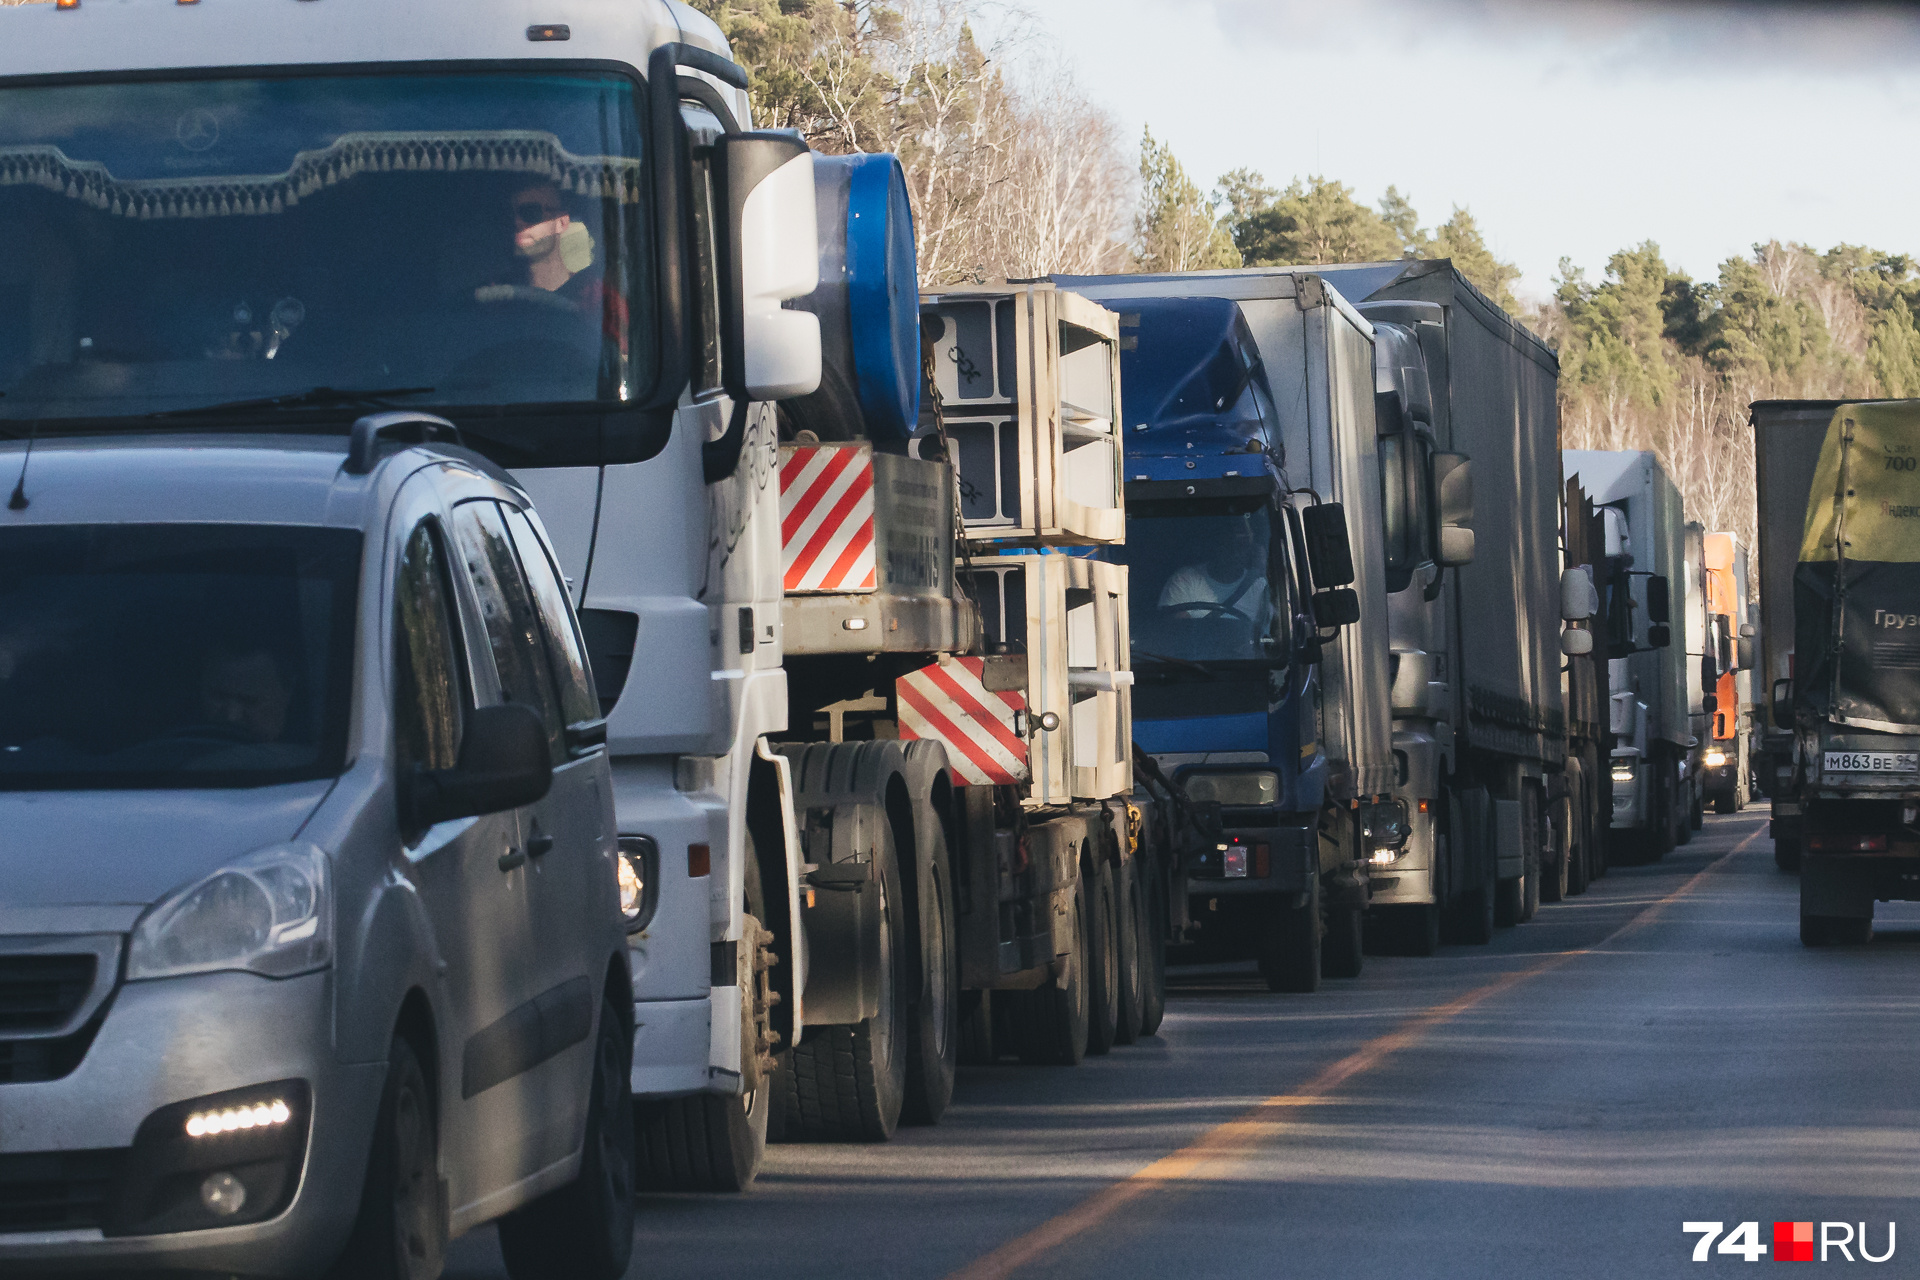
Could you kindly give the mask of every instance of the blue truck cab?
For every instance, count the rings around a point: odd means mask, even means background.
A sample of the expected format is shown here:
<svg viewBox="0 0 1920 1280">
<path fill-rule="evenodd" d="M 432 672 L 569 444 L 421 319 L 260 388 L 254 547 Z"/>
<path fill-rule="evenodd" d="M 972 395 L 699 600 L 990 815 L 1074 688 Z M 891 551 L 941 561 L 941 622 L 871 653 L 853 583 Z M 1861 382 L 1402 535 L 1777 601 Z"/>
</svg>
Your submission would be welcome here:
<svg viewBox="0 0 1920 1280">
<path fill-rule="evenodd" d="M 1291 978 L 1275 916 L 1318 914 L 1318 830 L 1328 791 L 1329 765 L 1316 728 L 1318 661 L 1325 632 L 1315 623 L 1305 528 L 1291 497 L 1273 395 L 1253 337 L 1237 302 L 1214 297 L 1131 298 L 1111 304 L 1121 313 L 1122 380 L 1126 390 L 1126 543 L 1102 553 L 1129 565 L 1134 742 L 1157 766 L 1148 777 L 1180 794 L 1192 819 L 1178 835 L 1180 885 L 1172 898 L 1189 909 L 1187 934 L 1207 956 L 1259 955 L 1270 980 L 1311 988 L 1319 973 L 1318 955 L 1296 955 Z M 1318 952 L 1311 922 L 1294 950 Z"/>
</svg>

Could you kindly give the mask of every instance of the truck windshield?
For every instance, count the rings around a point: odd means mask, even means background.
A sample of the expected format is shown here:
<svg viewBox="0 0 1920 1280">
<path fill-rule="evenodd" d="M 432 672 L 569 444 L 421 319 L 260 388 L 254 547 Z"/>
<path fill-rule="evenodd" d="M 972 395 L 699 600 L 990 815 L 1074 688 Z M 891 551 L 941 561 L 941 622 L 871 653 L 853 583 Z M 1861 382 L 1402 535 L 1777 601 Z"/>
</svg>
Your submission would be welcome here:
<svg viewBox="0 0 1920 1280">
<path fill-rule="evenodd" d="M 1191 503 L 1138 503 L 1128 508 L 1128 542 L 1112 549 L 1113 559 L 1129 565 L 1130 626 L 1134 660 L 1139 665 L 1271 660 L 1285 657 L 1284 587 L 1277 602 L 1270 576 L 1274 562 L 1272 510 L 1262 499 L 1255 498 Z"/>
<path fill-rule="evenodd" d="M 90 82 L 0 88 L 0 420 L 131 416 L 335 388 L 407 389 L 406 407 L 631 401 L 649 383 L 651 292 L 636 85 L 617 74 L 492 72 Z"/>
<path fill-rule="evenodd" d="M 354 599 L 362 538 L 356 531 L 290 526 L 131 524 L 0 529 L 0 789 L 199 788 L 261 785 L 336 775 L 343 767 L 353 650 Z"/>
</svg>

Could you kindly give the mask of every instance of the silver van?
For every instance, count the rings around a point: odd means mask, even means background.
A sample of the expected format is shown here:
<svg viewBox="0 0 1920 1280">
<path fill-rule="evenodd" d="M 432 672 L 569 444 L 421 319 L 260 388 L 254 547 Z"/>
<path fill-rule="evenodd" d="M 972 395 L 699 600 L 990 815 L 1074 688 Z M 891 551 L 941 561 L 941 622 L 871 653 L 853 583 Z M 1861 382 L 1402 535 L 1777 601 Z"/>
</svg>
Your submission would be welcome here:
<svg viewBox="0 0 1920 1280">
<path fill-rule="evenodd" d="M 626 930 L 647 891 L 616 841 L 603 723 L 569 596 L 529 497 L 499 467 L 435 436 L 452 428 L 414 413 L 361 418 L 351 436 L 93 437 L 0 443 L 0 627 L 0 1271 L 156 1268 L 286 1276 L 433 1277 L 451 1237 L 493 1220 L 512 1276 L 609 1278 L 625 1272 L 632 1244 L 631 1007 Z"/>
</svg>

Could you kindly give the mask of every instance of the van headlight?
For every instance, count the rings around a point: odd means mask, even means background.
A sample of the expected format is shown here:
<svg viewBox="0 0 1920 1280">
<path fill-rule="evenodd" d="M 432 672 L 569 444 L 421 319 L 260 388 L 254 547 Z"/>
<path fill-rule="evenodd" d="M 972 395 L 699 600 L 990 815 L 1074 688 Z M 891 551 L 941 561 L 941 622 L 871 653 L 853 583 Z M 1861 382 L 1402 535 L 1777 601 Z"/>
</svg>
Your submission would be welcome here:
<svg viewBox="0 0 1920 1280">
<path fill-rule="evenodd" d="M 618 854 L 615 867 L 620 906 L 628 934 L 641 932 L 649 925 L 654 914 L 658 898 L 659 859 L 657 842 L 646 836 L 621 836 L 618 841 Z"/>
<path fill-rule="evenodd" d="M 321 968 L 331 960 L 331 911 L 329 866 L 326 854 L 310 844 L 292 844 L 260 850 L 166 896 L 145 912 L 133 928 L 128 951 L 128 980 L 138 980 L 224 970 L 243 970 L 278 979 Z"/>
</svg>

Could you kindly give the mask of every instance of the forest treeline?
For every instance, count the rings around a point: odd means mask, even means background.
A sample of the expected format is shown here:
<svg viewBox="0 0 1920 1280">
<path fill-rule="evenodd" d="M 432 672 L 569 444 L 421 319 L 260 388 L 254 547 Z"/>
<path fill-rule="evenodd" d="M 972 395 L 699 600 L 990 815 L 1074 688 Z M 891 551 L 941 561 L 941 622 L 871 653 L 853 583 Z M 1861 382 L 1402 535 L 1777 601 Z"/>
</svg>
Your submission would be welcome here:
<svg viewBox="0 0 1920 1280">
<path fill-rule="evenodd" d="M 1479 288 L 1559 351 L 1562 442 L 1566 448 L 1654 449 L 1679 485 L 1692 519 L 1754 539 L 1754 470 L 1746 407 L 1753 399 L 1920 395 L 1920 265 L 1906 255 L 1845 244 L 1826 250 L 1772 241 L 1722 263 L 1715 278 L 1697 281 L 1669 265 L 1651 240 L 1616 252 L 1596 280 L 1563 258 L 1551 299 L 1522 305 L 1511 291 L 1521 272 L 1495 255 L 1469 209 L 1455 206 L 1445 221 L 1424 229 L 1411 197 L 1393 186 L 1371 207 L 1344 184 L 1321 175 L 1292 178 L 1281 188 L 1253 169 L 1234 169 L 1206 192 L 1150 129 L 1135 144 L 1076 86 L 1070 65 L 1038 39 L 1018 9 L 980 0 L 691 0 L 720 24 L 749 73 L 757 123 L 797 129 L 823 152 L 888 151 L 900 155 L 913 196 L 923 284 L 1059 274 L 1448 258 Z"/>
</svg>

